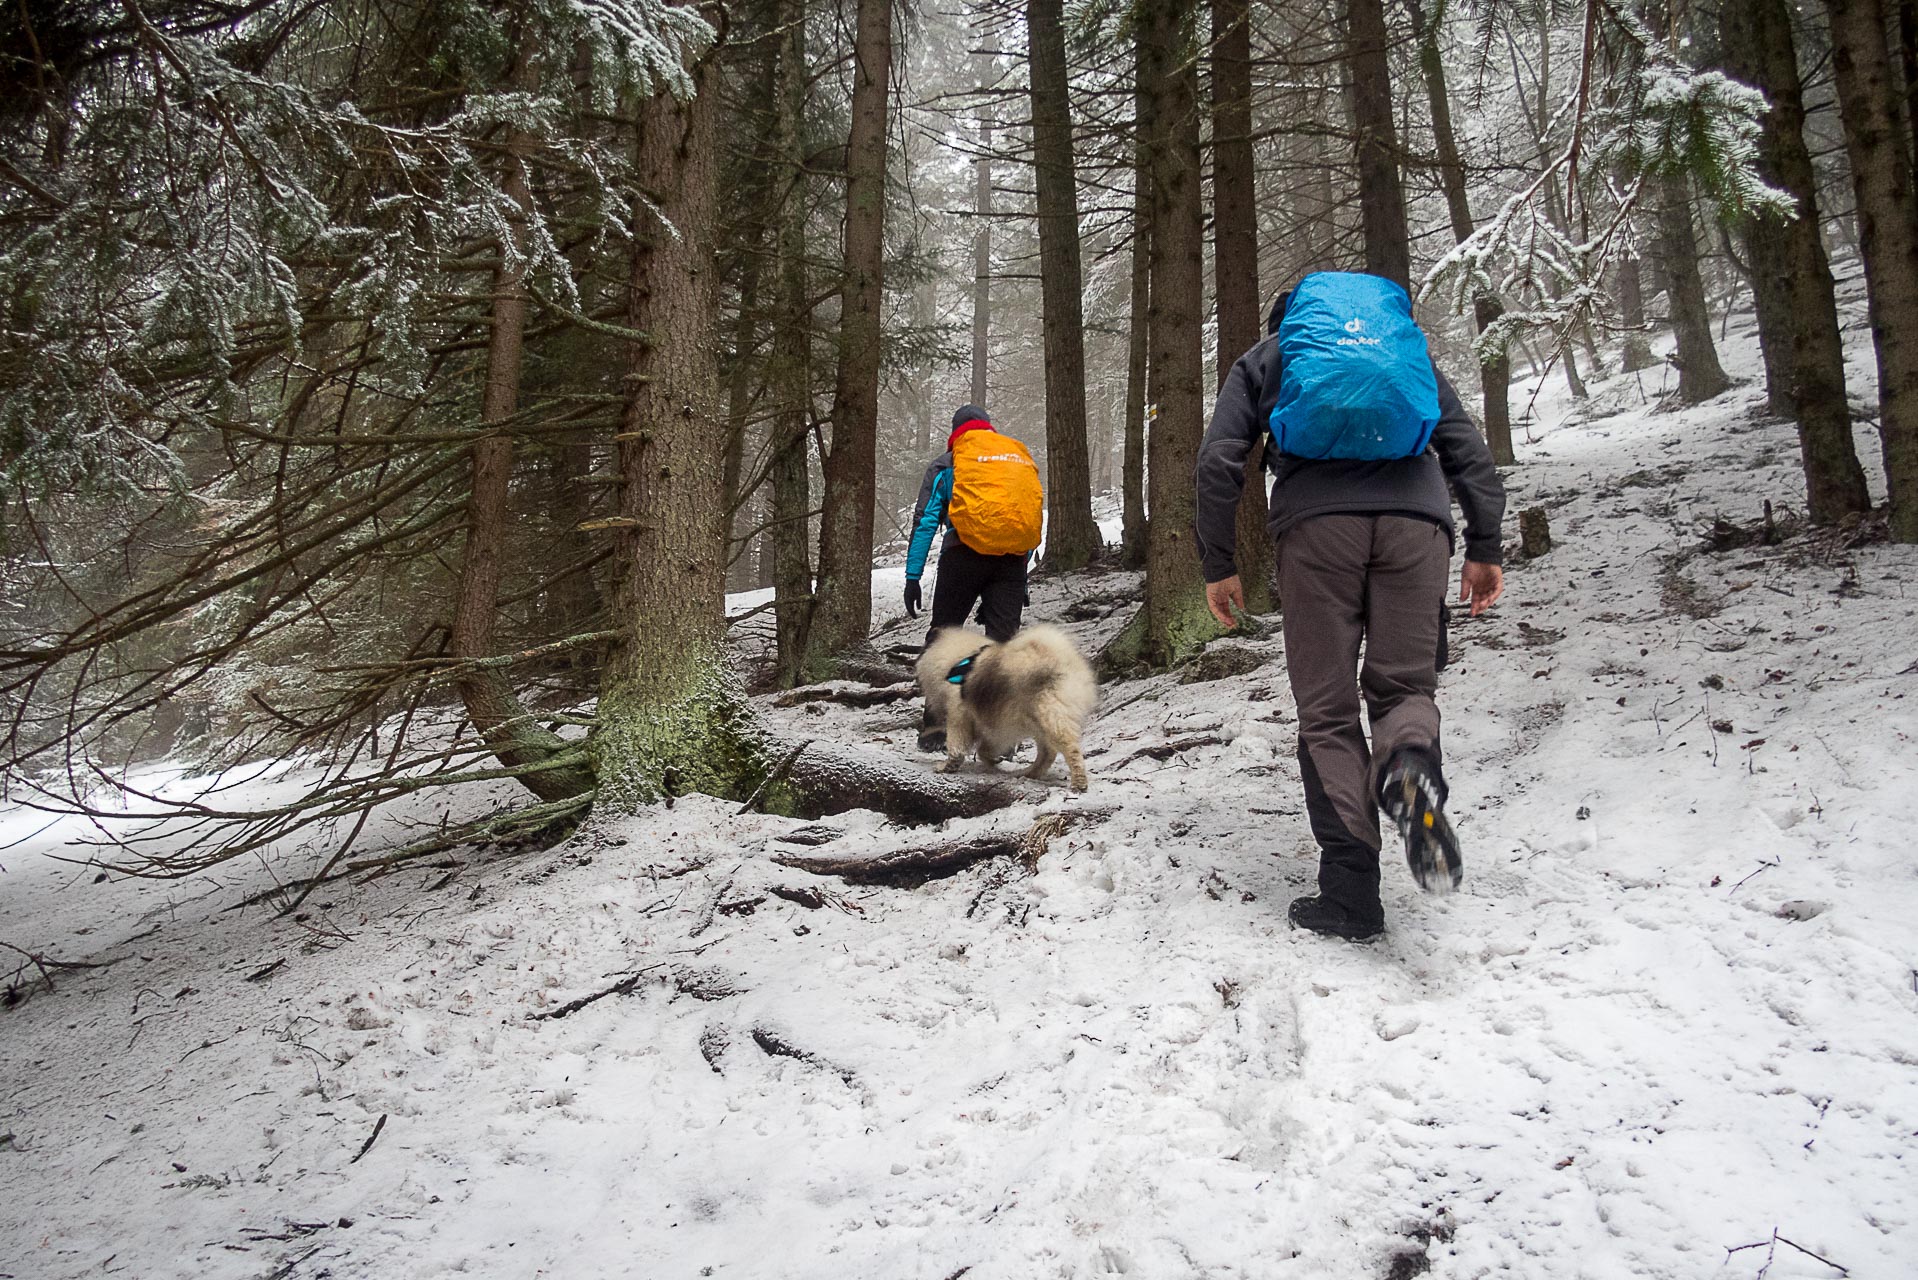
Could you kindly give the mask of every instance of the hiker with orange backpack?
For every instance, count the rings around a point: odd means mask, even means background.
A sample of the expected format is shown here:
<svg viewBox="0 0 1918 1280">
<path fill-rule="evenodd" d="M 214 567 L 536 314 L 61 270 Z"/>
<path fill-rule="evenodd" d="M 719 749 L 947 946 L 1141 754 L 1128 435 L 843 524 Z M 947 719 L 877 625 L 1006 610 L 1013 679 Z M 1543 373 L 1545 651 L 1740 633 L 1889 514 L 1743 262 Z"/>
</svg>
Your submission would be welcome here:
<svg viewBox="0 0 1918 1280">
<path fill-rule="evenodd" d="M 1026 595 L 1027 557 L 1040 543 L 1043 525 L 1043 495 L 1037 467 L 1025 445 L 996 431 L 985 409 L 968 403 L 955 412 L 947 452 L 928 466 L 915 509 L 907 561 L 904 604 L 909 616 L 917 617 L 922 604 L 921 579 L 935 536 L 943 525 L 947 531 L 940 554 L 928 635 L 943 627 L 962 626 L 977 604 L 980 622 L 989 639 L 1004 643 L 1018 631 Z"/>
</svg>

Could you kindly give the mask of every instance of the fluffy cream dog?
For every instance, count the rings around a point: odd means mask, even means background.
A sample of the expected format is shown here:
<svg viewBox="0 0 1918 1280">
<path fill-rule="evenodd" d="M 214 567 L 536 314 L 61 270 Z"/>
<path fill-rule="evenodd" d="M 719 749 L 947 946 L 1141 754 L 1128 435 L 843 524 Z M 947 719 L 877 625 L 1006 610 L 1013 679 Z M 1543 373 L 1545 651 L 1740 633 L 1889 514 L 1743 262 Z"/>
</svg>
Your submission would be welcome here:
<svg viewBox="0 0 1918 1280">
<path fill-rule="evenodd" d="M 1037 741 L 1037 757 L 1025 776 L 1042 778 L 1057 756 L 1064 755 L 1072 790 L 1083 791 L 1089 785 L 1080 741 L 1084 725 L 1098 701 L 1094 672 L 1066 634 L 1051 625 L 1025 628 L 1006 644 L 995 644 L 973 629 L 945 628 L 934 635 L 915 668 L 926 706 L 920 734 L 921 747 L 936 746 L 936 730 L 944 726 L 946 757 L 938 770 L 952 772 L 975 748 L 980 761 L 990 768 L 1028 737 Z"/>
</svg>

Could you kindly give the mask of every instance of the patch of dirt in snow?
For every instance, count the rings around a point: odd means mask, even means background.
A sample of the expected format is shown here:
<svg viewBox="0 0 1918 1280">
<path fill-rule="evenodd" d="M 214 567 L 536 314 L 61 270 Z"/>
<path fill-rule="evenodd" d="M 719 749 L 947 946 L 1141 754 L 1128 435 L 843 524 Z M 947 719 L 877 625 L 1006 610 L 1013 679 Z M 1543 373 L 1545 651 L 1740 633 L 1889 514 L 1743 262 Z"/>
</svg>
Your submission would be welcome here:
<svg viewBox="0 0 1918 1280">
<path fill-rule="evenodd" d="M 1385 939 L 1359 948 L 1288 932 L 1284 908 L 1315 879 L 1281 664 L 1191 686 L 1167 676 L 1110 686 L 1088 740 L 1093 790 L 929 832 L 893 832 L 865 813 L 811 828 L 687 796 L 672 809 L 593 824 L 557 850 L 319 894 L 302 922 L 231 907 L 284 869 L 254 866 L 182 883 L 104 882 L 43 855 L 73 832 L 22 810 L 1 815 L 0 940 L 99 968 L 59 970 L 0 1022 L 0 1229 L 10 1274 L 247 1277 L 443 1275 L 926 1277 L 1754 1276 L 1773 1231 L 1861 1276 L 1903 1274 L 1918 1251 L 1918 1185 L 1909 1167 L 1918 1114 L 1918 877 L 1912 865 L 1914 556 L 1909 548 L 1808 541 L 1700 551 L 1711 522 L 1797 502 L 1789 425 L 1752 420 L 1756 357 L 1744 338 L 1726 353 L 1743 387 L 1695 411 L 1654 411 L 1658 372 L 1593 381 L 1608 413 L 1572 417 L 1550 389 L 1538 402 L 1511 506 L 1553 505 L 1558 547 L 1510 573 L 1508 598 L 1490 618 L 1459 621 L 1441 700 L 1467 881 L 1447 900 L 1420 896 L 1388 847 Z M 1046 812 L 1088 804 L 1117 812 L 1057 837 L 1032 869 L 1002 858 L 911 890 L 854 888 L 776 864 L 791 835 L 836 851 L 1025 830 Z M 1135 576 L 1036 581 L 1034 615 L 1065 619 L 1090 648 L 1123 623 Z M 911 707 L 816 705 L 768 714 L 893 751 L 916 769 Z M 1678 557 L 1709 615 L 1665 599 L 1662 569 Z M 1782 1248 L 1769 1276 L 1836 1274 Z"/>
</svg>

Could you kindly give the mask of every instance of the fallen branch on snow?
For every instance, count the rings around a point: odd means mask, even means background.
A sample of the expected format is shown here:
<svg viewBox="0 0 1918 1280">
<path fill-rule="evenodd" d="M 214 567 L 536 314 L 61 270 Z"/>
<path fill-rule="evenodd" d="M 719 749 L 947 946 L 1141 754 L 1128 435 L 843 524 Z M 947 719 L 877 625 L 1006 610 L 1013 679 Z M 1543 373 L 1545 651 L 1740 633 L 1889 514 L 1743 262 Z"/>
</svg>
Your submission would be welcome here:
<svg viewBox="0 0 1918 1280">
<path fill-rule="evenodd" d="M 378 1119 L 371 1133 L 355 1155 L 348 1164 L 355 1164 L 369 1152 L 385 1127 L 389 1116 L 383 1113 Z"/>
<path fill-rule="evenodd" d="M 1777 1244 L 1782 1243 L 1832 1269 L 1842 1276 L 1849 1276 L 1847 1268 L 1819 1255 L 1783 1236 L 1774 1228 L 1769 1239 L 1734 1247 L 1727 1247 L 1727 1261 L 1737 1252 L 1764 1247 L 1768 1249 L 1766 1261 L 1758 1273 L 1761 1278 L 1770 1269 Z"/>
<path fill-rule="evenodd" d="M 529 1015 L 531 1020 L 551 1020 L 565 1017 L 609 996 L 630 994 L 637 986 L 642 977 L 662 967 L 667 962 L 663 961 L 629 973 L 608 987 L 570 1001 L 554 1009 Z"/>
<path fill-rule="evenodd" d="M 1228 739 L 1216 734 L 1202 734 L 1140 749 L 1111 766 L 1114 771 L 1140 759 L 1148 758 L 1163 761 L 1183 752 L 1206 746 L 1227 744 Z"/>
</svg>

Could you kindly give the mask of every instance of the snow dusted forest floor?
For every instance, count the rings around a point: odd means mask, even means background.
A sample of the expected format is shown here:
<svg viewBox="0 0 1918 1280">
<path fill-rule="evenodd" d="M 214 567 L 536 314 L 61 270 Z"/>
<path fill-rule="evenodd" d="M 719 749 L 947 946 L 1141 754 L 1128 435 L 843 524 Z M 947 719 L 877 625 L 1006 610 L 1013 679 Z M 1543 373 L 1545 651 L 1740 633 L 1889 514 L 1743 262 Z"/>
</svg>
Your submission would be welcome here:
<svg viewBox="0 0 1918 1280">
<path fill-rule="evenodd" d="M 1595 383 L 1594 404 L 1569 417 L 1554 378 L 1513 475 L 1513 508 L 1547 506 L 1558 549 L 1510 569 L 1508 596 L 1490 618 L 1459 624 L 1441 698 L 1468 879 L 1456 898 L 1428 899 L 1388 860 L 1386 939 L 1360 948 L 1287 931 L 1284 904 L 1314 880 L 1278 639 L 1249 640 L 1255 671 L 1198 684 L 1165 677 L 1110 686 L 1090 736 L 1092 791 L 1038 807 L 1111 811 L 1054 839 L 1031 873 L 1003 858 L 915 889 L 853 887 L 778 864 L 799 824 L 693 798 L 632 820 L 599 820 L 561 848 L 322 891 L 297 924 L 238 902 L 310 864 L 296 855 L 175 884 L 112 879 L 50 857 L 81 829 L 20 809 L 0 815 L 0 941 L 95 967 L 61 971 L 0 1018 L 0 1275 L 15 1277 L 769 1276 L 835 1278 L 1580 1276 L 1909 1276 L 1918 1253 L 1918 750 L 1918 558 L 1911 549 L 1810 538 L 1710 549 L 1713 517 L 1755 527 L 1763 500 L 1798 506 L 1793 429 L 1761 417 L 1752 338 L 1734 319 L 1727 361 L 1744 385 L 1695 412 L 1656 412 L 1630 374 Z M 1135 578 L 1109 573 L 1036 586 L 1033 610 L 1096 642 L 1122 622 Z M 913 711 L 901 705 L 769 711 L 808 732 L 913 751 Z M 838 818 L 832 851 L 928 840 Z M 1030 806 L 954 826 L 948 835 L 1027 830 L 1041 814 Z M 543 1019 L 631 975 L 628 991 Z M 1860 327 L 1853 388 L 1870 373 Z M 255 798 L 299 775 L 244 786 Z"/>
</svg>

